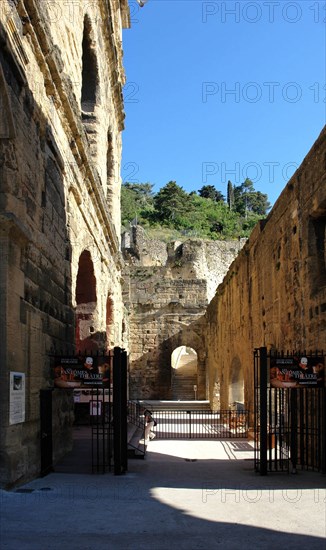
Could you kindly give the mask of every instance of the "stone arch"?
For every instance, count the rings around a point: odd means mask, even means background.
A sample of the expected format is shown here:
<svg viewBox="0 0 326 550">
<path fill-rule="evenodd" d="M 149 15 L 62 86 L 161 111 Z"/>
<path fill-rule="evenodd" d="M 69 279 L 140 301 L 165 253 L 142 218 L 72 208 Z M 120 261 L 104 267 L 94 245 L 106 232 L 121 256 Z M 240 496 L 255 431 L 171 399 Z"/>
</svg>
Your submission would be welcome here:
<svg viewBox="0 0 326 550">
<path fill-rule="evenodd" d="M 244 380 L 243 371 L 242 367 L 241 362 L 238 356 L 233 358 L 231 365 L 229 377 L 229 406 L 233 407 L 237 403 L 244 403 Z"/>
<path fill-rule="evenodd" d="M 95 351 L 99 348 L 93 337 L 95 330 L 97 305 L 97 298 L 96 279 L 94 271 L 94 265 L 89 251 L 84 249 L 79 258 L 78 269 L 76 281 L 76 292 L 75 296 L 76 304 L 76 347 L 77 351 Z"/>
<path fill-rule="evenodd" d="M 197 396 L 198 383 L 197 379 L 198 361 L 197 352 L 189 346 L 182 345 L 176 348 L 175 348 L 171 355 L 171 375 L 172 373 L 171 388 L 172 398 L 180 400 L 194 400 Z M 194 386 L 196 386 L 196 390 L 195 392 Z"/>
</svg>

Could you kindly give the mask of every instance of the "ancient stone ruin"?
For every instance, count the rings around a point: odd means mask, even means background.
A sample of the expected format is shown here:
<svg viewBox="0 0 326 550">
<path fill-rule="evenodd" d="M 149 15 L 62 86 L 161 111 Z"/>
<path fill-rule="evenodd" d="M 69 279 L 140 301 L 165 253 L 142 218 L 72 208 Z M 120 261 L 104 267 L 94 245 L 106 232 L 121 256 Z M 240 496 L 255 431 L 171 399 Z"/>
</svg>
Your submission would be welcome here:
<svg viewBox="0 0 326 550">
<path fill-rule="evenodd" d="M 167 243 L 148 239 L 144 230 L 138 226 L 132 226 L 129 232 L 123 236 L 123 252 L 126 263 L 125 270 L 124 303 L 128 311 L 130 380 L 130 393 L 132 398 L 151 399 L 194 399 L 195 395 L 200 399 L 206 399 L 208 390 L 206 386 L 206 354 L 203 319 L 208 304 L 214 295 L 217 285 L 221 283 L 230 265 L 239 252 L 245 241 L 207 241 L 196 239 Z M 177 353 L 184 358 L 181 362 L 173 360 Z M 192 363 L 191 368 L 186 368 L 186 347 L 188 363 Z"/>
</svg>

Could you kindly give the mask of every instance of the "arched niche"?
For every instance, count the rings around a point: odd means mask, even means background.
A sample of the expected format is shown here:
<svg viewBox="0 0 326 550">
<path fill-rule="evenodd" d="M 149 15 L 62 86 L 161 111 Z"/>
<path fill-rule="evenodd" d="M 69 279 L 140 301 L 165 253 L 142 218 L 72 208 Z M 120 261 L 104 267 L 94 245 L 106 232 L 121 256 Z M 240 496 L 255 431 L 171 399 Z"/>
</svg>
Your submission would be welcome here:
<svg viewBox="0 0 326 550">
<path fill-rule="evenodd" d="M 84 21 L 84 27 L 82 47 L 82 79 L 81 102 L 81 108 L 84 113 L 93 113 L 97 102 L 97 96 L 99 80 L 98 73 L 98 66 L 94 41 L 92 38 L 92 27 L 90 19 L 86 14 Z"/>
<path fill-rule="evenodd" d="M 96 320 L 97 299 L 96 284 L 96 279 L 94 271 L 94 267 L 90 252 L 85 249 L 80 256 L 79 260 L 76 284 L 76 292 L 75 296 L 76 304 L 76 347 L 77 351 L 95 351 L 98 347 L 96 342 L 93 338 L 96 332 L 95 328 Z"/>
<path fill-rule="evenodd" d="M 87 135 L 91 157 L 97 166 L 98 140 L 98 136 L 100 121 L 97 120 L 96 112 L 96 108 L 99 98 L 99 75 L 95 41 L 93 34 L 92 26 L 90 18 L 86 15 L 84 21 L 84 28 L 82 46 L 82 67 L 81 106 L 81 117 L 85 131 Z"/>
</svg>

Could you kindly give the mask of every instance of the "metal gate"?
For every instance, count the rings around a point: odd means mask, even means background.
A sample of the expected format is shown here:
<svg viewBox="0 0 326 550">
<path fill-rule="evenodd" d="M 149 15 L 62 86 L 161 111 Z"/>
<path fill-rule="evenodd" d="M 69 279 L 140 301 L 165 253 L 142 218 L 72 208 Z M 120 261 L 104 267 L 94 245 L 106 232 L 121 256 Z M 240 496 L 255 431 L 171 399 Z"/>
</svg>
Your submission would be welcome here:
<svg viewBox="0 0 326 550">
<path fill-rule="evenodd" d="M 295 473 L 297 466 L 326 473 L 326 392 L 324 376 L 317 383 L 317 375 L 311 375 L 310 386 L 300 385 L 299 370 L 294 367 L 302 356 L 312 363 L 324 366 L 324 355 L 320 353 L 276 353 L 268 354 L 266 348 L 261 348 L 254 351 L 255 400 L 254 415 L 255 449 L 255 469 L 262 475 L 274 471 Z M 281 374 L 284 379 L 274 382 L 270 372 L 274 365 L 282 365 Z M 290 379 L 288 372 L 295 378 Z"/>
<path fill-rule="evenodd" d="M 156 410 L 152 407 L 152 413 L 154 418 L 157 423 L 153 430 L 158 439 L 216 439 L 239 438 L 246 438 L 248 435 L 248 411 L 243 410 L 241 411 L 221 410 L 217 411 L 203 410 Z"/>
<path fill-rule="evenodd" d="M 113 469 L 115 475 L 123 474 L 127 469 L 127 368 L 128 360 L 126 351 L 116 346 L 115 349 L 104 354 L 52 355 L 54 368 L 60 370 L 60 388 L 74 387 L 75 383 L 74 372 L 78 370 L 80 358 L 87 357 L 99 362 L 102 370 L 100 384 L 94 384 L 90 383 L 85 387 L 82 382 L 75 394 L 75 406 L 82 405 L 82 425 L 86 424 L 91 429 L 87 431 L 87 447 L 86 451 L 91 462 L 92 473 L 104 473 Z M 52 421 L 51 410 L 52 404 L 46 392 L 41 393 L 42 474 L 46 474 L 52 468 Z M 70 366 L 65 370 L 61 364 Z M 65 379 L 61 378 L 63 370 Z M 81 396 L 85 400 L 80 403 Z M 67 376 L 71 377 L 67 381 Z M 72 382 L 73 386 L 69 386 Z"/>
<path fill-rule="evenodd" d="M 111 470 L 112 466 L 115 475 L 123 474 L 127 469 L 127 363 L 128 363 L 126 351 L 116 346 L 113 351 L 109 356 L 110 362 L 105 386 L 94 391 L 92 403 L 94 410 L 92 417 L 92 473 L 104 473 Z"/>
</svg>

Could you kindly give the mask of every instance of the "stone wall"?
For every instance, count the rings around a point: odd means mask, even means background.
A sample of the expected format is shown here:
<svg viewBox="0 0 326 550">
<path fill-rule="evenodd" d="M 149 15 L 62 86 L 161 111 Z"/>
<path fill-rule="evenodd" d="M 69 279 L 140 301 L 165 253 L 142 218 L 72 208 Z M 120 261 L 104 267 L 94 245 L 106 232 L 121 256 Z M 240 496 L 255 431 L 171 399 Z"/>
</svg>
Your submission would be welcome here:
<svg viewBox="0 0 326 550">
<path fill-rule="evenodd" d="M 123 252 L 127 263 L 125 274 L 125 290 L 124 301 L 129 312 L 130 388 L 130 397 L 146 399 L 171 399 L 172 370 L 171 365 L 171 354 L 177 347 L 184 346 L 192 348 L 197 354 L 197 382 L 199 399 L 207 399 L 207 389 L 205 360 L 206 354 L 202 320 L 208 303 L 215 291 L 217 285 L 223 278 L 230 264 L 244 244 L 236 241 L 222 242 L 212 242 L 192 239 L 181 242 L 164 243 L 150 240 L 140 226 L 132 228 L 130 235 L 125 235 Z"/>
<path fill-rule="evenodd" d="M 124 80 L 121 43 L 122 25 L 128 26 L 128 6 L 125 0 L 115 1 L 44 2 L 40 0 L 2 0 L 0 14 L 0 222 L 0 305 L 1 339 L 0 359 L 1 385 L 1 483 L 6 485 L 23 481 L 40 473 L 40 390 L 52 387 L 49 353 L 57 352 L 72 353 L 77 349 L 101 350 L 124 343 L 121 283 L 122 259 L 119 250 L 120 218 L 120 178 L 121 136 L 124 118 L 122 95 Z M 67 437 L 72 418 L 72 394 L 66 391 L 53 399 L 55 459 L 59 458 L 71 445 L 71 438 Z M 26 422 L 9 426 L 9 371 L 23 372 L 26 376 Z"/>
<path fill-rule="evenodd" d="M 326 173 L 326 133 L 324 129 L 302 164 L 288 183 L 267 219 L 256 226 L 249 240 L 231 266 L 223 282 L 218 288 L 215 297 L 209 305 L 206 316 L 206 329 L 207 369 L 209 377 L 210 398 L 212 405 L 226 407 L 237 399 L 239 384 L 244 383 L 244 398 L 246 406 L 253 411 L 253 350 L 263 346 L 280 350 L 319 350 L 326 349 Z"/>
</svg>

